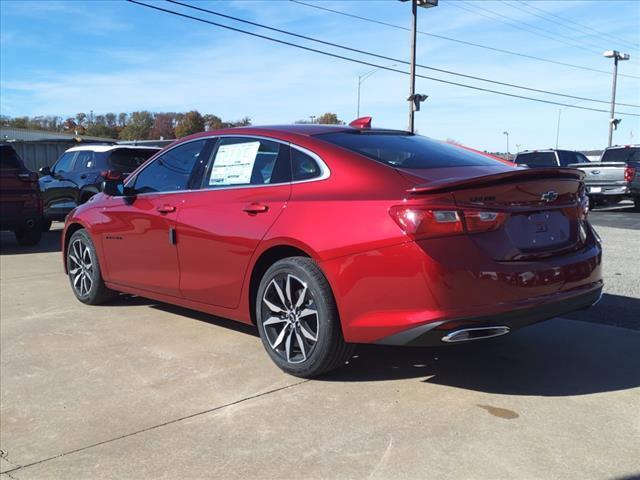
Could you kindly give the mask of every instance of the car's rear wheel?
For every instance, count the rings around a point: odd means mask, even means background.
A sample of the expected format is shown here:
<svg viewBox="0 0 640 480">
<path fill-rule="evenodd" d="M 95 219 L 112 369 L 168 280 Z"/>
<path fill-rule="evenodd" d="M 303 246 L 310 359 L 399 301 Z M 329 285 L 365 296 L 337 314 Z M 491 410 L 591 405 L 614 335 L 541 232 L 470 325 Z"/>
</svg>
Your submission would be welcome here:
<svg viewBox="0 0 640 480">
<path fill-rule="evenodd" d="M 634 200 L 634 204 L 635 210 L 640 211 L 640 197 L 635 197 Z"/>
<path fill-rule="evenodd" d="M 76 297 L 85 304 L 94 305 L 102 303 L 112 298 L 116 293 L 106 287 L 102 278 L 100 267 L 94 245 L 88 233 L 83 228 L 73 233 L 69 241 L 67 249 L 67 266 L 68 274 L 72 289 Z"/>
<path fill-rule="evenodd" d="M 42 233 L 40 225 L 36 222 L 31 226 L 24 227 L 14 231 L 15 237 L 17 242 L 19 246 L 33 246 L 38 244 L 41 239 Z"/>
<path fill-rule="evenodd" d="M 346 343 L 343 337 L 336 304 L 330 286 L 320 269 L 312 259 L 304 257 L 290 257 L 277 262 L 268 269 L 261 280 L 256 299 L 256 316 L 259 332 L 263 343 L 272 360 L 284 371 L 290 374 L 307 378 L 316 376 L 342 366 L 352 355 L 353 345 Z"/>
</svg>

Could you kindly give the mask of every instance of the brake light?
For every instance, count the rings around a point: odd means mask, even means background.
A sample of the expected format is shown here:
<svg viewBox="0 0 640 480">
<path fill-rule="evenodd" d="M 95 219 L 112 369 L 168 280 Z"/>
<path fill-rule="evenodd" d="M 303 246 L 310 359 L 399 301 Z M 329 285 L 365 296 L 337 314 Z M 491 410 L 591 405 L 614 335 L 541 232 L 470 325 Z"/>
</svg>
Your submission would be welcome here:
<svg viewBox="0 0 640 480">
<path fill-rule="evenodd" d="M 624 181 L 628 183 L 630 183 L 634 180 L 636 172 L 636 168 L 631 166 L 626 166 L 624 172 Z"/>
<path fill-rule="evenodd" d="M 429 209 L 411 206 L 398 206 L 390 208 L 390 215 L 405 233 L 415 238 L 429 238 L 456 235 L 468 233 L 478 233 L 496 230 L 503 224 L 506 217 L 505 213 L 470 209 L 460 210 Z"/>
</svg>

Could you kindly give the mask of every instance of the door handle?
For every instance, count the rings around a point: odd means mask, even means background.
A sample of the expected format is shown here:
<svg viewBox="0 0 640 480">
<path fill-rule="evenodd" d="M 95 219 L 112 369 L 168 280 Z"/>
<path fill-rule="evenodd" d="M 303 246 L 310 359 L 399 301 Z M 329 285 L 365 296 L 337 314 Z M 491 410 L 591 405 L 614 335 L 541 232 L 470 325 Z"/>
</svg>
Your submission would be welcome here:
<svg viewBox="0 0 640 480">
<path fill-rule="evenodd" d="M 242 210 L 248 213 L 251 214 L 263 213 L 268 211 L 268 207 L 269 206 L 258 203 L 253 203 L 246 205 Z"/>
<path fill-rule="evenodd" d="M 177 209 L 176 208 L 175 206 L 165 204 L 165 205 L 157 207 L 157 211 L 164 214 L 173 212 Z"/>
</svg>

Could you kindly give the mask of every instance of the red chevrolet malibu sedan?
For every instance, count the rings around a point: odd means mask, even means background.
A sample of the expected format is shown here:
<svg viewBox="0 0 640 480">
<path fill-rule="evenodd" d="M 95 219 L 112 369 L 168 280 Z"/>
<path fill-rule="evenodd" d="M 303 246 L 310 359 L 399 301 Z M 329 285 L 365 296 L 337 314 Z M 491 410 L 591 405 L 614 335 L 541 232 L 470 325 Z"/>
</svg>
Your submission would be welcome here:
<svg viewBox="0 0 640 480">
<path fill-rule="evenodd" d="M 122 182 L 116 172 L 108 172 L 103 191 L 68 215 L 63 235 L 63 256 L 73 292 L 82 303 L 98 304 L 124 292 L 256 325 L 268 354 L 281 369 L 293 375 L 311 377 L 345 364 L 355 344 L 432 345 L 472 341 L 503 335 L 521 327 L 595 304 L 602 292 L 600 240 L 586 218 L 588 210 L 582 172 L 571 168 L 523 169 L 478 153 L 407 132 L 366 128 L 365 122 L 351 126 L 299 125 L 218 130 L 181 139 L 158 153 Z"/>
</svg>

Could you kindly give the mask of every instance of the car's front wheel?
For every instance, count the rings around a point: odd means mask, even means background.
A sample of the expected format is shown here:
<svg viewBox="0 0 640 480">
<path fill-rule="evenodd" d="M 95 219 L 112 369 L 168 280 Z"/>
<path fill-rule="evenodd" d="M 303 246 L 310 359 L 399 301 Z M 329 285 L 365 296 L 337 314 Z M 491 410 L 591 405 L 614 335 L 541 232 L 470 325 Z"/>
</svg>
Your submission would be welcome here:
<svg viewBox="0 0 640 480">
<path fill-rule="evenodd" d="M 259 332 L 263 343 L 272 360 L 284 371 L 293 375 L 308 378 L 316 376 L 342 366 L 351 356 L 354 347 L 344 341 L 336 304 L 329 284 L 319 267 L 312 259 L 304 257 L 290 257 L 277 262 L 269 268 L 262 278 L 257 294 L 256 303 L 256 316 Z"/>
<path fill-rule="evenodd" d="M 112 298 L 116 293 L 106 287 L 101 275 L 101 272 L 95 248 L 89 234 L 83 228 L 73 233 L 68 243 L 67 252 L 67 266 L 68 274 L 72 289 L 76 297 L 82 302 L 86 304 L 94 305 L 102 303 Z"/>
</svg>

